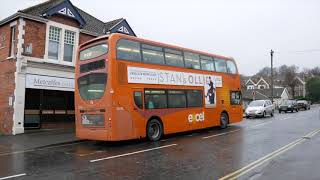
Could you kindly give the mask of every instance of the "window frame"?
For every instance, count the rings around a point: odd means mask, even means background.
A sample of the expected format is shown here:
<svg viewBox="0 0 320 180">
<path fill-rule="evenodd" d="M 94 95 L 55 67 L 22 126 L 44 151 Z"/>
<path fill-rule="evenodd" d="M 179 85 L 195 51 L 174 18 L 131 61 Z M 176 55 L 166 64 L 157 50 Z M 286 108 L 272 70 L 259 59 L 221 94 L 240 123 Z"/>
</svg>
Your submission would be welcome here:
<svg viewBox="0 0 320 180">
<path fill-rule="evenodd" d="M 204 96 L 203 98 L 204 94 L 202 90 L 191 89 L 187 89 L 189 90 L 186 90 L 186 96 L 187 104 L 187 108 L 200 108 L 205 106 L 204 103 L 205 105 L 204 100 Z M 201 99 L 202 97 L 201 101 L 201 105 L 199 106 L 191 106 L 189 105 L 188 94 L 189 91 L 199 91 L 201 95 Z"/>
<path fill-rule="evenodd" d="M 215 62 L 214 57 L 205 55 L 201 55 L 201 53 L 199 57 L 201 70 L 205 71 L 214 72 L 216 71 L 215 64 Z M 212 61 L 213 65 L 213 70 L 203 69 L 202 60 L 206 61 L 210 61 L 208 62 Z M 211 58 L 211 60 L 209 59 L 205 59 L 207 58 Z"/>
<path fill-rule="evenodd" d="M 242 105 L 242 95 L 241 91 L 230 91 L 230 105 Z M 238 93 L 239 97 L 239 103 L 238 104 L 234 103 L 233 102 L 232 98 L 233 100 L 232 95 L 234 93 Z M 237 99 L 236 96 L 238 94 L 235 94 L 235 99 Z"/>
<path fill-rule="evenodd" d="M 231 73 L 228 73 L 227 64 L 227 60 L 226 59 L 218 58 L 214 58 L 215 68 L 215 72 L 229 74 Z M 225 65 L 225 71 L 218 71 L 217 69 L 216 62 L 220 62 L 218 61 L 223 61 Z"/>
<path fill-rule="evenodd" d="M 141 64 L 142 60 L 142 57 L 141 44 L 139 41 L 137 41 L 125 38 L 120 38 L 119 40 L 118 38 L 115 49 L 116 57 L 117 60 L 123 60 L 131 62 L 140 62 Z M 135 60 L 132 60 L 123 58 L 119 58 L 118 55 L 118 43 L 123 40 L 126 41 L 130 41 L 138 44 L 139 49 L 139 53 L 140 59 L 138 60 L 139 59 Z"/>
<path fill-rule="evenodd" d="M 16 54 L 15 54 L 16 52 L 14 51 L 16 51 L 15 47 L 17 39 L 16 38 L 16 32 L 17 30 L 16 27 L 17 29 L 16 25 L 12 25 L 14 26 L 10 26 L 10 41 L 9 56 L 8 54 L 9 58 L 14 58 Z"/>
<path fill-rule="evenodd" d="M 168 109 L 177 108 L 188 108 L 187 94 L 187 90 L 183 89 L 168 89 L 166 90 L 167 96 L 167 107 Z M 169 99 L 169 95 L 183 95 L 185 98 L 185 106 L 183 107 L 170 107 L 169 102 L 170 102 Z M 170 94 L 169 91 L 181 91 L 184 93 L 173 94 L 175 93 Z"/>
<path fill-rule="evenodd" d="M 46 25 L 46 35 L 45 50 L 44 61 L 49 63 L 56 64 L 60 64 L 68 66 L 75 66 L 75 64 L 77 57 L 76 47 L 78 47 L 79 43 L 79 39 L 80 29 L 78 28 L 59 23 L 51 21 L 48 21 Z M 57 60 L 49 58 L 49 36 L 50 28 L 51 26 L 62 29 L 61 30 L 61 34 L 59 39 L 58 58 Z M 66 31 L 70 31 L 74 33 L 74 44 L 72 58 L 72 62 L 64 61 L 64 55 L 65 37 Z"/>
<path fill-rule="evenodd" d="M 167 65 L 165 56 L 164 47 L 156 45 L 145 43 L 140 43 L 140 50 L 141 58 L 141 62 L 148 64 L 164 65 Z M 162 53 L 163 61 L 163 63 L 159 64 L 161 63 L 158 63 L 148 62 L 144 60 L 144 55 L 143 50 L 147 50 L 151 51 L 160 52 Z M 144 45 L 149 46 L 151 46 L 161 48 L 161 51 L 160 50 L 144 47 L 143 47 Z"/>
<path fill-rule="evenodd" d="M 145 88 L 143 92 L 144 98 L 143 97 L 144 102 L 143 103 L 146 110 L 164 109 L 168 109 L 168 96 L 167 89 L 153 89 Z M 164 108 L 148 108 L 148 104 L 147 106 L 146 102 L 147 104 L 146 99 L 147 99 L 146 96 L 148 95 L 164 95 L 166 100 L 166 107 Z M 160 91 L 164 91 L 164 94 L 158 93 L 159 94 L 154 93 L 150 94 L 147 94 L 146 91 L 158 91 L 156 90 Z"/>
</svg>

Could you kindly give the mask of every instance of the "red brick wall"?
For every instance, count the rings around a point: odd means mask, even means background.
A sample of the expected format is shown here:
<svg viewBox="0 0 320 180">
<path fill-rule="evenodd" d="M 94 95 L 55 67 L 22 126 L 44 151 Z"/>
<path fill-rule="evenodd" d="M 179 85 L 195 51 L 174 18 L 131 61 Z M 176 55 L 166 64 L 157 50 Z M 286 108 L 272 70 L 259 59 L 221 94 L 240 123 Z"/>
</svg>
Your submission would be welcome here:
<svg viewBox="0 0 320 180">
<path fill-rule="evenodd" d="M 94 36 L 89 35 L 81 33 L 80 33 L 79 38 L 79 45 L 92 39 L 96 37 Z"/>
<path fill-rule="evenodd" d="M 1 49 L 0 50 L 0 132 L 4 134 L 12 134 L 13 116 L 13 107 L 9 105 L 9 97 L 14 95 L 15 83 L 15 76 L 14 74 L 16 70 L 16 60 L 13 59 L 7 60 L 7 58 L 9 55 L 10 43 L 11 39 L 10 34 L 10 24 L 6 24 L 0 27 L 0 34 L 4 33 L 5 35 L 6 42 L 5 43 L 5 48 Z M 18 23 L 16 26 L 16 42 L 17 43 L 18 30 Z M 16 50 L 14 51 L 17 52 L 17 44 L 13 45 L 14 46 Z"/>
<path fill-rule="evenodd" d="M 26 23 L 25 28 L 24 45 L 26 46 L 32 43 L 32 54 L 23 54 L 26 56 L 30 56 L 38 58 L 43 58 L 45 53 L 46 33 L 46 25 L 47 24 L 25 19 L 24 19 Z"/>
<path fill-rule="evenodd" d="M 75 20 L 65 16 L 61 15 L 55 15 L 49 18 L 48 19 L 59 23 L 75 27 L 79 28 L 80 24 L 79 25 L 78 21 Z"/>
</svg>

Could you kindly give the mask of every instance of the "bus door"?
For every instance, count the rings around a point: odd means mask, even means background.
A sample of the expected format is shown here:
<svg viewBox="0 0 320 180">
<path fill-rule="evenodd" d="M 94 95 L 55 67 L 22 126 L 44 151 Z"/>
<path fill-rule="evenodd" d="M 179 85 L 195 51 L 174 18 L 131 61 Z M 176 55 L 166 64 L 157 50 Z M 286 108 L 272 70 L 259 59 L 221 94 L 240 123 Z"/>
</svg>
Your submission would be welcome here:
<svg viewBox="0 0 320 180">
<path fill-rule="evenodd" d="M 135 135 L 138 135 L 144 132 L 145 132 L 145 128 L 141 128 L 141 127 L 145 127 L 144 121 L 145 123 L 145 121 L 143 117 L 144 107 L 144 90 L 141 88 L 134 88 L 132 92 L 132 96 L 133 98 L 132 102 L 133 102 L 132 116 L 133 124 L 132 122 L 133 130 Z M 142 132 L 139 132 L 140 131 Z"/>
</svg>

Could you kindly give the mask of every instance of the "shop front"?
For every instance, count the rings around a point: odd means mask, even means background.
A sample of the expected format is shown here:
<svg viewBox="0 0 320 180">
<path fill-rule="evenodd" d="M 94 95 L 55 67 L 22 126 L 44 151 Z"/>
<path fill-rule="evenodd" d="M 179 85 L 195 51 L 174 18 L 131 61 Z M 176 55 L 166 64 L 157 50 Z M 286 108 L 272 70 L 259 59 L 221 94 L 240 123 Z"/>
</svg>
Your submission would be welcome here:
<svg viewBox="0 0 320 180">
<path fill-rule="evenodd" d="M 42 75 L 30 74 L 26 74 L 25 104 L 24 117 L 24 129 L 45 129 L 68 128 L 73 128 L 75 123 L 74 106 L 74 79 L 72 78 L 59 77 Z"/>
</svg>

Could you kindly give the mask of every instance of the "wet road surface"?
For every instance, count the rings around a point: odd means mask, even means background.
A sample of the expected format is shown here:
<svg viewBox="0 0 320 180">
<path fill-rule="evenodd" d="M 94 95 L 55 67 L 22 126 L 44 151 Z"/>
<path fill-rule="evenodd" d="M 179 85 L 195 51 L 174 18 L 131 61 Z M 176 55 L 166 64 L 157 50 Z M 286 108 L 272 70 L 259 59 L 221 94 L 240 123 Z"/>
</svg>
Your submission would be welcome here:
<svg viewBox="0 0 320 180">
<path fill-rule="evenodd" d="M 0 180 L 7 179 L 119 179 L 239 179 L 320 179 L 320 110 L 319 106 L 309 111 L 301 111 L 297 113 L 277 114 L 273 117 L 253 119 L 245 119 L 240 123 L 231 125 L 228 129 L 224 130 L 214 128 L 168 136 L 159 142 L 133 141 L 112 143 L 88 141 L 56 146 L 49 146 L 44 148 L 8 153 L 0 153 Z"/>
</svg>

